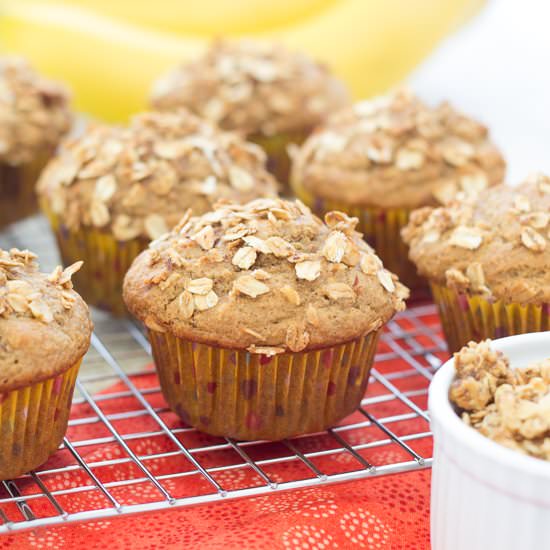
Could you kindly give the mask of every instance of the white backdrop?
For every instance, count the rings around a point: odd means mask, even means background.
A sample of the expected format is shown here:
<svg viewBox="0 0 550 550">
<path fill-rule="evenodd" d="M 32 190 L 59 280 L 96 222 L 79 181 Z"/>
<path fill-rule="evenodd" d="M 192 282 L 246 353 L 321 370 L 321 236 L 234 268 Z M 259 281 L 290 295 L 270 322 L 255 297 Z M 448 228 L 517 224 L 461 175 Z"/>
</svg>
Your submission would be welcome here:
<svg viewBox="0 0 550 550">
<path fill-rule="evenodd" d="M 412 89 L 430 103 L 448 98 L 457 108 L 478 118 L 491 128 L 494 140 L 503 150 L 508 162 L 508 181 L 513 184 L 532 171 L 544 171 L 550 175 L 550 0 L 492 0 L 476 18 L 444 42 L 437 50 L 408 80 Z"/>
</svg>

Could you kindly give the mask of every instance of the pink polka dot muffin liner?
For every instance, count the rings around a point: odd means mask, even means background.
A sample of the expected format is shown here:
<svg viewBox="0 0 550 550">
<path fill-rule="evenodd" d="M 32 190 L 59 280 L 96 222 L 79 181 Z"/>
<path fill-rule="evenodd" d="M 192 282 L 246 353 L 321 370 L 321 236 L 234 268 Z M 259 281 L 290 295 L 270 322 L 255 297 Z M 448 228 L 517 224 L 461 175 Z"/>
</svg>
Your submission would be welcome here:
<svg viewBox="0 0 550 550">
<path fill-rule="evenodd" d="M 81 360 L 64 373 L 37 383 L 4 393 L 0 393 L 0 480 L 11 479 L 36 468 L 42 464 L 58 449 L 66 432 L 76 378 Z"/>
<path fill-rule="evenodd" d="M 459 350 L 470 341 L 480 341 L 488 338 L 493 339 L 520 334 L 546 331 L 550 330 L 550 304 L 532 304 L 506 303 L 502 301 L 489 299 L 482 296 L 464 294 L 432 282 L 431 287 L 434 300 L 438 308 L 444 332 L 450 353 Z"/>
<path fill-rule="evenodd" d="M 149 330 L 150 340 L 163 394 L 170 407 L 185 423 L 211 435 L 229 437 L 241 440 L 261 439 L 278 440 L 302 434 L 323 431 L 356 410 L 365 392 L 380 331 L 373 332 L 361 338 L 329 348 L 270 356 L 250 353 L 245 350 L 226 349 L 182 339 L 170 334 Z"/>
</svg>

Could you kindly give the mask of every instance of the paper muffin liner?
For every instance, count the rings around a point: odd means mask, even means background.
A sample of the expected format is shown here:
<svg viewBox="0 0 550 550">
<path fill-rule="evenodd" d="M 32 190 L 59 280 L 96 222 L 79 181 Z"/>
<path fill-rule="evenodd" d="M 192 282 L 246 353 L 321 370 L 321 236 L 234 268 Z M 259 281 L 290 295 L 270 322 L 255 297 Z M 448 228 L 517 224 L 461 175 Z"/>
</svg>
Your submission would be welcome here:
<svg viewBox="0 0 550 550">
<path fill-rule="evenodd" d="M 492 300 L 479 296 L 460 293 L 436 283 L 430 283 L 434 300 L 438 307 L 443 329 L 450 353 L 460 349 L 470 341 L 480 341 L 487 338 L 494 339 L 519 334 L 546 331 L 550 330 L 550 304 L 532 304 L 506 303 L 496 300 Z"/>
<path fill-rule="evenodd" d="M 0 393 L 0 480 L 12 479 L 41 465 L 58 449 L 66 432 L 74 388 L 81 361 L 79 361 L 63 373 L 52 378 L 5 393 Z"/>
<path fill-rule="evenodd" d="M 288 146 L 292 144 L 300 145 L 308 136 L 310 132 L 309 130 L 298 131 L 282 133 L 271 136 L 265 136 L 262 134 L 257 134 L 247 137 L 250 141 L 260 146 L 267 153 L 267 168 L 275 177 L 280 185 L 280 193 L 284 196 L 289 196 L 293 193 L 289 183 L 289 177 L 291 161 L 288 152 Z"/>
<path fill-rule="evenodd" d="M 38 205 L 35 192 L 35 185 L 42 170 L 51 156 L 51 151 L 37 156 L 32 162 L 22 164 L 17 166 L 13 166 L 5 163 L 0 163 L 0 227 L 8 225 L 26 217 L 38 211 Z"/>
<path fill-rule="evenodd" d="M 345 202 L 329 200 L 314 196 L 293 180 L 292 185 L 296 196 L 312 209 L 314 213 L 321 217 L 327 212 L 335 210 L 344 212 L 350 216 L 357 217 L 359 221 L 357 229 L 364 234 L 364 238 L 375 250 L 387 269 L 398 275 L 400 281 L 410 289 L 419 292 L 428 292 L 428 284 L 426 280 L 418 275 L 416 267 L 408 258 L 409 248 L 401 238 L 401 229 L 407 224 L 412 210 L 405 208 L 398 208 L 386 209 L 351 205 Z"/>
<path fill-rule="evenodd" d="M 230 437 L 240 440 L 266 439 L 277 440 L 301 434 L 321 431 L 333 425 L 356 409 L 365 393 L 377 343 L 379 330 L 361 338 L 339 345 L 318 350 L 269 356 L 249 353 L 245 350 L 226 349 L 182 339 L 171 334 L 149 330 L 150 340 L 163 394 L 171 409 L 187 424 L 212 435 Z"/>
<path fill-rule="evenodd" d="M 115 315 L 122 316 L 127 315 L 127 310 L 122 298 L 122 289 L 124 276 L 137 255 L 147 247 L 149 240 L 145 238 L 138 238 L 126 241 L 117 241 L 111 233 L 100 229 L 89 227 L 83 227 L 75 231 L 68 229 L 61 220 L 59 216 L 52 212 L 45 201 L 41 201 L 41 207 L 49 219 L 57 240 L 64 265 L 69 265 L 80 260 L 84 261 L 84 268 L 73 276 L 74 286 L 88 304 L 110 312 Z"/>
</svg>

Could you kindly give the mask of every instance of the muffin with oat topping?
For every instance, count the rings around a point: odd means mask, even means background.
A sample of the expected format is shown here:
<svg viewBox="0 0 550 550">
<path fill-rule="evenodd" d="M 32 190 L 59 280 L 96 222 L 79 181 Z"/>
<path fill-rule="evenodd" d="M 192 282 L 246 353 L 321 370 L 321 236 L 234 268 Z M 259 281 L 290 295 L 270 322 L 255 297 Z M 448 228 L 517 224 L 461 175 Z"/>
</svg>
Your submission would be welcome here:
<svg viewBox="0 0 550 550">
<path fill-rule="evenodd" d="M 474 202 L 458 201 L 446 207 L 420 209 L 412 213 L 409 224 L 403 231 L 403 238 L 410 247 L 410 257 L 418 268 L 419 273 L 430 281 L 434 298 L 437 303 L 450 350 L 454 352 L 470 341 L 530 332 L 550 330 L 550 248 L 547 244 L 550 218 L 550 178 L 537 173 L 516 188 L 501 185 L 482 191 Z"/>
<path fill-rule="evenodd" d="M 470 196 L 487 187 L 500 182 L 504 176 L 505 164 L 501 155 L 489 141 L 487 129 L 477 122 L 457 112 L 447 102 L 432 109 L 406 90 L 400 90 L 386 96 L 359 103 L 332 116 L 326 124 L 313 133 L 294 155 L 291 182 L 296 194 L 319 214 L 336 209 L 360 218 L 359 227 L 389 269 L 396 273 L 407 286 L 414 288 L 426 285 L 407 258 L 407 248 L 399 236 L 400 229 L 406 224 L 411 211 L 418 207 L 446 203 L 458 194 Z"/>
<path fill-rule="evenodd" d="M 456 377 L 450 388 L 449 397 L 461 415 L 462 420 L 485 436 L 500 444 L 518 452 L 546 460 L 550 460 L 550 350 L 548 359 L 522 368 L 512 369 L 509 360 L 502 352 L 491 349 L 491 340 L 478 343 L 471 342 L 455 354 Z"/>
<path fill-rule="evenodd" d="M 207 433 L 243 439 L 280 439 L 302 433 L 321 431 L 352 412 L 363 398 L 380 328 L 403 306 L 408 290 L 389 272 L 355 229 L 358 220 L 338 212 L 327 213 L 324 224 L 301 203 L 260 198 L 245 205 L 220 204 L 210 213 L 195 218 L 188 213 L 173 231 L 155 242 L 135 260 L 124 281 L 124 298 L 129 310 L 147 326 L 162 389 L 170 406 L 184 421 Z"/>
<path fill-rule="evenodd" d="M 0 57 L 0 226 L 7 225 L 31 214 L 37 210 L 34 188 L 40 172 L 53 153 L 62 136 L 69 130 L 71 123 L 68 94 L 63 87 L 41 77 L 22 59 L 7 57 Z"/>
<path fill-rule="evenodd" d="M 301 143 L 314 128 L 325 119 L 327 115 L 351 101 L 343 83 L 332 76 L 326 68 L 302 54 L 287 51 L 282 45 L 244 40 L 222 40 L 214 43 L 202 58 L 174 70 L 155 83 L 151 99 L 152 105 L 158 109 L 172 109 L 182 106 L 214 122 L 224 129 L 238 131 L 264 148 L 268 155 L 268 166 L 283 185 L 287 184 L 289 168 L 288 145 Z"/>
<path fill-rule="evenodd" d="M 0 480 L 11 479 L 42 464 L 60 445 L 66 430 L 76 376 L 82 359 L 89 346 L 92 327 L 87 306 L 81 298 L 72 288 L 71 277 L 81 267 L 82 261 L 64 269 L 57 267 L 50 275 L 39 272 L 35 255 L 28 251 L 0 249 Z"/>
<path fill-rule="evenodd" d="M 50 218 L 64 261 L 68 263 L 82 257 L 86 262 L 87 270 L 75 278 L 75 284 L 89 303 L 117 314 L 126 313 L 121 296 L 123 276 L 135 257 L 150 241 L 169 231 L 189 207 L 199 214 L 209 211 L 218 199 L 246 202 L 255 198 L 276 196 L 277 183 L 265 168 L 265 155 L 259 147 L 243 140 L 235 134 L 220 131 L 185 110 L 171 113 L 145 113 L 135 117 L 128 127 L 93 126 L 80 137 L 66 144 L 60 154 L 48 165 L 38 184 L 38 191 L 43 209 Z"/>
</svg>

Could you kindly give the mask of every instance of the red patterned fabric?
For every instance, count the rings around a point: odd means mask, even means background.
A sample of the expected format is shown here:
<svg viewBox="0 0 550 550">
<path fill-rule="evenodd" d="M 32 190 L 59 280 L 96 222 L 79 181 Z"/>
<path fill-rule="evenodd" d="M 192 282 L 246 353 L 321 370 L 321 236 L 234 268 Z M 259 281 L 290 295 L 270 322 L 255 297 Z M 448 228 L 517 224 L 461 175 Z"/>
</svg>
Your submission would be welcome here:
<svg viewBox="0 0 550 550">
<path fill-rule="evenodd" d="M 203 549 L 316 549 L 335 548 L 400 549 L 423 550 L 429 548 L 429 470 L 416 470 L 411 472 L 288 492 L 276 492 L 264 496 L 224 501 L 197 506 L 42 529 L 0 536 L 0 549 L 16 550 L 34 548 L 63 549 L 85 547 L 89 550 L 109 548 L 154 549 L 179 549 L 187 546 Z M 162 486 L 175 498 L 212 493 L 212 487 L 199 475 L 190 473 L 195 469 L 149 415 L 142 415 L 111 421 L 119 433 L 130 434 L 157 431 L 156 437 L 129 437 L 127 443 L 154 475 L 162 477 Z M 103 483 L 144 478 L 143 474 L 117 442 L 77 446 L 78 451 Z M 49 491 L 94 484 L 65 448 L 40 469 L 55 471 L 39 476 Z M 103 422 L 86 422 L 96 414 L 87 404 L 73 406 L 71 419 L 83 419 L 69 428 L 71 442 L 111 437 Z M 145 481 L 110 488 L 111 495 L 122 505 L 159 501 L 164 499 L 152 483 Z M 57 496 L 59 503 L 69 513 L 108 507 L 111 503 L 95 488 L 89 491 Z M 212 476 L 226 490 L 266 485 L 250 467 L 213 471 Z M 162 412 L 162 418 L 188 448 L 201 448 L 224 443 L 221 439 L 186 430 L 174 413 Z M 359 453 L 371 464 L 381 465 L 412 460 L 408 453 L 394 443 L 369 447 Z M 289 460 L 262 467 L 272 480 L 279 483 L 313 476 L 312 471 L 299 461 Z M 347 452 L 312 458 L 314 465 L 327 474 L 357 470 L 362 466 Z M 194 454 L 202 465 L 209 469 L 243 462 L 232 448 Z M 371 404 L 366 409 L 378 418 L 412 412 L 401 401 L 394 399 Z M 134 397 L 97 400 L 103 412 L 108 415 L 142 408 Z M 293 454 L 279 442 L 245 447 L 254 460 Z M 380 429 L 371 426 L 340 432 L 350 444 L 355 445 L 381 439 Z M 295 439 L 294 444 L 303 452 L 311 452 L 339 446 L 327 435 Z M 416 417 L 388 425 L 398 436 L 428 431 L 428 424 L 423 418 Z M 427 389 L 428 379 L 414 375 L 392 380 L 401 391 Z M 56 510 L 42 497 L 28 501 L 36 517 L 56 516 Z M 422 456 L 431 456 L 432 440 L 427 436 L 409 440 L 410 447 Z M 159 384 L 151 366 L 151 373 L 131 378 L 142 392 Z M 39 493 L 35 481 L 27 477 L 17 481 L 17 487 L 25 496 Z M 400 358 L 376 364 L 380 372 L 387 374 L 406 367 Z M 0 504 L 0 508 L 11 520 L 20 521 L 22 516 L 13 504 Z M 153 407 L 166 407 L 160 392 L 144 392 Z M 371 383 L 367 397 L 389 393 L 380 383 Z M 104 396 L 129 389 L 120 382 L 100 394 Z M 421 408 L 426 408 L 426 392 L 410 398 Z M 342 423 L 365 421 L 365 417 L 356 412 Z M 169 457 L 145 459 L 149 455 L 171 452 Z M 379 351 L 390 351 L 383 342 Z M 9 496 L 0 488 L 0 499 Z"/>
</svg>

